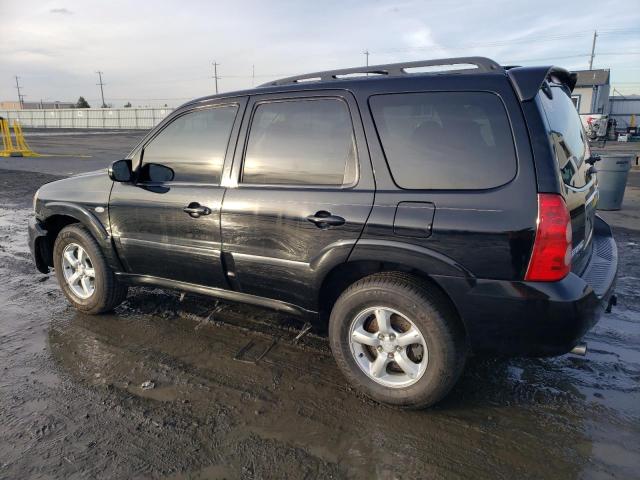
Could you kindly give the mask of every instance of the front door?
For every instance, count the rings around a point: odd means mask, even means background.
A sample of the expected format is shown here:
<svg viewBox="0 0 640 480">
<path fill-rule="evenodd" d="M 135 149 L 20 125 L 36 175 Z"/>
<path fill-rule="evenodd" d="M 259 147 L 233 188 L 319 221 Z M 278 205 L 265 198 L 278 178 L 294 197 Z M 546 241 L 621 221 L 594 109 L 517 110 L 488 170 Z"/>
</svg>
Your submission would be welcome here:
<svg viewBox="0 0 640 480">
<path fill-rule="evenodd" d="M 245 99 L 234 99 L 229 101 L 179 111 L 159 128 L 157 133 L 142 145 L 135 158 L 139 158 L 135 183 L 115 183 L 110 198 L 109 213 L 113 236 L 119 253 L 128 273 L 152 276 L 207 286 L 224 287 L 226 283 L 220 256 L 220 210 L 224 189 L 219 185 L 225 158 L 238 129 Z"/>
<path fill-rule="evenodd" d="M 317 307 L 315 293 L 328 265 L 346 261 L 353 246 L 359 237 L 373 204 L 374 188 L 371 167 L 355 102 L 349 94 L 332 92 L 296 93 L 253 97 L 250 101 L 240 135 L 245 145 L 236 151 L 231 178 L 222 207 L 222 225 L 223 253 L 233 287 L 243 292 L 288 302 L 313 310 Z"/>
</svg>

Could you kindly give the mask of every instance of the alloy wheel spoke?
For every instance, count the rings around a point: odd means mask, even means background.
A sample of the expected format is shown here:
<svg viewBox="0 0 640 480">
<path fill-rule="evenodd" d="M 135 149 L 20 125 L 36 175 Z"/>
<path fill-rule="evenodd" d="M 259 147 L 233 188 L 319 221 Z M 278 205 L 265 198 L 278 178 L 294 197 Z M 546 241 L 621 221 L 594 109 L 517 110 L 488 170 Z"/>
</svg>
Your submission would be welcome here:
<svg viewBox="0 0 640 480">
<path fill-rule="evenodd" d="M 76 272 L 74 272 L 68 279 L 69 286 L 70 285 L 75 285 L 80 279 L 80 273 Z"/>
<path fill-rule="evenodd" d="M 379 340 L 376 335 L 366 331 L 361 327 L 357 327 L 352 333 L 352 340 L 356 342 L 361 344 L 370 346 L 375 347 L 379 344 Z"/>
<path fill-rule="evenodd" d="M 85 268 L 85 270 L 84 271 L 86 276 L 91 278 L 95 278 L 95 270 L 92 268 Z"/>
<path fill-rule="evenodd" d="M 397 335 L 396 341 L 399 346 L 404 347 L 414 344 L 422 344 L 422 337 L 418 329 L 412 326 L 408 331 Z"/>
<path fill-rule="evenodd" d="M 64 257 L 68 263 L 71 267 L 75 266 L 77 259 L 75 258 L 70 250 L 68 250 L 64 253 Z"/>
<path fill-rule="evenodd" d="M 78 247 L 77 250 L 77 259 L 78 263 L 84 263 L 84 259 L 85 251 L 80 247 Z"/>
<path fill-rule="evenodd" d="M 378 332 L 385 334 L 393 333 L 390 321 L 391 315 L 391 311 L 384 309 L 376 309 L 375 312 L 375 316 L 378 326 Z"/>
<path fill-rule="evenodd" d="M 370 373 L 375 377 L 380 377 L 385 371 L 389 360 L 386 354 L 380 353 L 376 358 L 370 365 Z"/>
<path fill-rule="evenodd" d="M 85 276 L 81 278 L 81 282 L 82 290 L 84 291 L 85 295 L 90 295 L 91 291 L 91 286 L 90 279 Z"/>
<path fill-rule="evenodd" d="M 410 378 L 414 378 L 419 372 L 420 366 L 409 359 L 406 353 L 406 350 L 402 350 L 395 355 L 394 359 L 397 364 Z"/>
</svg>

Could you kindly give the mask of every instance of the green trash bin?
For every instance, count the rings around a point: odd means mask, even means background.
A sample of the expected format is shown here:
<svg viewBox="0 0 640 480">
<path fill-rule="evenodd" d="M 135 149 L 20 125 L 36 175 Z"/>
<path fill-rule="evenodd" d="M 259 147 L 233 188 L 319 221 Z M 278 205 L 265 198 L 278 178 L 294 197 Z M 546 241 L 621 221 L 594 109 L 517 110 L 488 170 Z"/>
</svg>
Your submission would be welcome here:
<svg viewBox="0 0 640 480">
<path fill-rule="evenodd" d="M 621 153 L 617 154 L 601 153 L 601 159 L 596 165 L 598 178 L 599 200 L 597 206 L 597 210 L 620 210 L 622 204 L 628 176 L 630 170 L 634 159 L 634 155 Z"/>
</svg>

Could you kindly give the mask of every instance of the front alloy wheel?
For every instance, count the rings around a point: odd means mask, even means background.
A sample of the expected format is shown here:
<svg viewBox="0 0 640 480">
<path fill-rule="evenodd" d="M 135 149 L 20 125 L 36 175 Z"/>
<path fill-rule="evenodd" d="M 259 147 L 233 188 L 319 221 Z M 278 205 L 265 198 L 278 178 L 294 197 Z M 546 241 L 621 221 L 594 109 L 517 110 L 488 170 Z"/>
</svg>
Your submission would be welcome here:
<svg viewBox="0 0 640 480">
<path fill-rule="evenodd" d="M 56 237 L 53 250 L 53 262 L 57 279 L 65 296 L 78 310 L 90 314 L 96 314 L 111 310 L 125 299 L 127 294 L 127 286 L 119 282 L 114 272 L 107 263 L 105 255 L 97 241 L 84 226 L 74 223 L 63 228 Z"/>
<path fill-rule="evenodd" d="M 92 296 L 95 290 L 95 271 L 93 266 L 93 262 L 83 247 L 75 243 L 70 243 L 65 248 L 62 255 L 62 263 L 64 279 L 74 295 L 81 299 L 87 299 Z"/>
</svg>

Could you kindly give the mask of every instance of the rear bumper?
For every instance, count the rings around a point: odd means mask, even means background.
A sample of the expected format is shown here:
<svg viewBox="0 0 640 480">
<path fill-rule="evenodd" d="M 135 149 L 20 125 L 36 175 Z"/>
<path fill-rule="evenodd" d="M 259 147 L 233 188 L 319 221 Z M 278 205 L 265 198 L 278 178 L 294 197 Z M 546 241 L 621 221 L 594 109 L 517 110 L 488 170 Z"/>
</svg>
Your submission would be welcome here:
<svg viewBox="0 0 640 480">
<path fill-rule="evenodd" d="M 598 320 L 605 309 L 613 292 L 618 265 L 617 247 L 609 226 L 602 219 L 597 218 L 594 230 L 592 258 L 581 276 L 571 273 L 561 281 L 552 283 L 474 279 L 443 277 L 434 278 L 451 297 L 466 327 L 471 349 L 477 352 L 489 352 L 502 355 L 537 356 L 551 356 L 564 354 L 571 350 Z"/>
<path fill-rule="evenodd" d="M 47 232 L 36 218 L 30 218 L 28 224 L 28 241 L 30 250 L 38 271 L 45 273 L 49 273 L 49 267 L 46 260 L 48 258 L 48 254 L 47 250 L 49 247 L 46 240 Z"/>
</svg>

